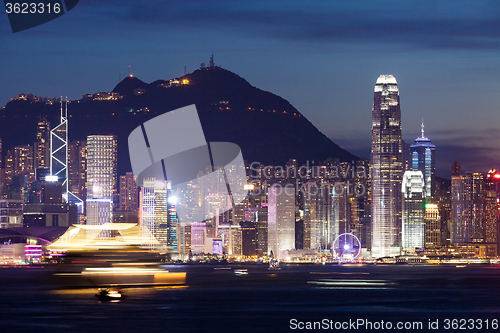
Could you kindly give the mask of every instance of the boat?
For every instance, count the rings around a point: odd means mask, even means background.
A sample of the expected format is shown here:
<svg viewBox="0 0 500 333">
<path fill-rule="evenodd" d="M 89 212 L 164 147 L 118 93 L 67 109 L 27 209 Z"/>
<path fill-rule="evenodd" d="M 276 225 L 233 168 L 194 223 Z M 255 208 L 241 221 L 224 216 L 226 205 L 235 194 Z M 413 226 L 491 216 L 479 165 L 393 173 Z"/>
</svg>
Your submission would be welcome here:
<svg viewBox="0 0 500 333">
<path fill-rule="evenodd" d="M 110 289 L 99 289 L 99 290 L 98 294 L 95 294 L 95 297 L 97 297 L 99 301 L 118 301 L 122 299 L 122 290 Z"/>
<path fill-rule="evenodd" d="M 272 270 L 277 270 L 281 269 L 279 267 L 279 260 L 275 259 L 271 259 L 270 261 L 269 259 L 269 269 Z"/>
</svg>

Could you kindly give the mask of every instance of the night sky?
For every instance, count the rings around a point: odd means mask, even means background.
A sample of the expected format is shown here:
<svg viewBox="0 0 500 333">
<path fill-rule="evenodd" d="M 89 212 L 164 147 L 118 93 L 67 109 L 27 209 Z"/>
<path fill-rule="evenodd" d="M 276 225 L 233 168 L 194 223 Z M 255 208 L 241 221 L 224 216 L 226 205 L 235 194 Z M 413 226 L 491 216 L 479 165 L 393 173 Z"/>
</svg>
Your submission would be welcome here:
<svg viewBox="0 0 500 333">
<path fill-rule="evenodd" d="M 0 16 L 1 69 L 0 74 L 0 104 L 5 105 L 10 99 L 22 92 L 43 96 L 67 96 L 71 99 L 80 99 L 83 94 L 110 90 L 127 74 L 129 64 L 133 74 L 145 82 L 182 76 L 185 65 L 191 73 L 214 52 L 216 64 L 245 78 L 253 85 L 281 96 L 286 99 L 332 140 L 358 156 L 370 157 L 371 112 L 374 82 L 380 74 L 393 74 L 398 81 L 401 102 L 403 138 L 410 143 L 420 134 L 420 119 L 424 118 L 426 134 L 437 147 L 437 175 L 449 178 L 453 160 L 461 161 L 463 170 L 483 171 L 500 166 L 500 1 L 400 1 L 235 1 L 193 1 L 82 0 L 72 11 L 53 21 L 26 31 L 12 33 L 6 13 Z"/>
</svg>

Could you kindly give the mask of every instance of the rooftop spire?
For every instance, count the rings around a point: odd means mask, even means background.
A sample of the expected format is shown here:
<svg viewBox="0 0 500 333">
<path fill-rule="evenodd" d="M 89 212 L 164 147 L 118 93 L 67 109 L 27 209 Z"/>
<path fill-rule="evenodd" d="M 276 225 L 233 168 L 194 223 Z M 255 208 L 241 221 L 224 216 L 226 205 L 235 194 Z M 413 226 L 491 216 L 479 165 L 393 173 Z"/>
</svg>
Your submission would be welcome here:
<svg viewBox="0 0 500 333">
<path fill-rule="evenodd" d="M 423 116 L 422 119 L 421 132 L 422 136 L 420 137 L 425 138 L 424 133 L 424 127 Z"/>
</svg>

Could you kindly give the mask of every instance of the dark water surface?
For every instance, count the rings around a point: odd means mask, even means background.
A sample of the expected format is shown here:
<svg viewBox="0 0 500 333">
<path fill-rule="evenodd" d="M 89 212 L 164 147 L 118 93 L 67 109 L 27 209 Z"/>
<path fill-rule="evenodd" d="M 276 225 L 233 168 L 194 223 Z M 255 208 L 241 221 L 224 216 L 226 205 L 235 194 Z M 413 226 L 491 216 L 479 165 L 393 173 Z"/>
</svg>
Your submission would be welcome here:
<svg viewBox="0 0 500 333">
<path fill-rule="evenodd" d="M 278 271 L 270 271 L 263 265 L 233 266 L 229 269 L 213 269 L 223 266 L 168 266 L 168 271 L 187 271 L 186 285 L 181 287 L 145 288 L 125 289 L 123 301 L 115 303 L 100 303 L 95 299 L 96 288 L 71 289 L 53 276 L 51 268 L 0 268 L 0 332 L 288 332 L 307 331 L 307 322 L 329 322 L 328 331 L 372 332 L 445 332 L 464 331 L 471 332 L 500 331 L 493 320 L 500 320 L 500 267 L 487 265 L 458 268 L 454 266 L 368 266 L 354 267 L 330 265 L 285 265 Z M 335 329 L 334 322 L 348 324 L 349 320 L 371 322 L 372 326 L 343 327 L 351 329 Z M 394 326 L 399 322 L 410 324 L 421 322 L 422 326 L 399 330 Z M 250 274 L 240 276 L 233 273 L 235 268 L 246 268 Z M 390 330 L 385 326 L 374 329 L 382 320 L 393 325 Z M 429 321 L 438 322 L 437 330 L 429 330 Z"/>
</svg>

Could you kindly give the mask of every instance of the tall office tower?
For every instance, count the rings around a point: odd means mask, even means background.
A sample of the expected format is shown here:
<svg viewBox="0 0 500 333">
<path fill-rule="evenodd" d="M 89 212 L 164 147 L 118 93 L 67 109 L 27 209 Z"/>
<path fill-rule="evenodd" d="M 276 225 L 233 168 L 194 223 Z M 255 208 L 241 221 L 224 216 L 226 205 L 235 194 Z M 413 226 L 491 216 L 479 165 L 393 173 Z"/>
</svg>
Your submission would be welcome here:
<svg viewBox="0 0 500 333">
<path fill-rule="evenodd" d="M 424 209 L 424 179 L 421 171 L 406 171 L 403 176 L 402 189 L 403 196 L 402 215 L 402 246 L 404 251 L 410 252 L 414 252 L 416 248 L 423 248 L 425 245 L 425 232 Z"/>
<path fill-rule="evenodd" d="M 372 198 L 371 206 L 372 210 L 372 257 L 379 257 L 395 255 L 400 254 L 401 238 L 401 188 L 403 172 L 403 158 L 401 136 L 401 113 L 399 99 L 399 93 L 396 79 L 391 75 L 381 75 L 377 80 L 374 91 L 374 97 L 372 113 L 371 170 Z"/>
<path fill-rule="evenodd" d="M 169 217 L 168 218 L 167 195 L 167 185 L 166 181 L 158 180 L 154 178 L 145 178 L 140 193 L 140 221 L 143 232 L 143 237 L 146 237 L 147 241 L 143 245 L 150 249 L 156 248 L 159 242 L 159 246 L 166 249 L 168 245 L 168 230 L 167 226 Z"/>
<path fill-rule="evenodd" d="M 135 180 L 132 172 L 127 172 L 126 175 L 120 176 L 120 190 L 119 194 L 120 206 L 119 211 L 137 211 L 139 206 L 138 201 L 138 187 Z"/>
<path fill-rule="evenodd" d="M 179 220 L 177 212 L 177 198 L 173 194 L 171 187 L 171 180 L 166 182 L 167 189 L 166 193 L 167 197 L 167 222 L 166 226 L 167 232 L 167 249 L 172 253 L 178 253 L 179 248 L 178 247 L 179 243 L 178 231 Z"/>
<path fill-rule="evenodd" d="M 116 136 L 110 135 L 92 135 L 87 137 L 87 196 L 86 200 L 87 206 L 87 224 L 96 224 L 111 223 L 112 217 L 113 196 L 116 191 L 116 177 L 117 147 Z"/>
<path fill-rule="evenodd" d="M 243 221 L 240 222 L 242 237 L 242 255 L 247 256 L 257 256 L 257 234 L 255 224 L 251 221 Z M 252 207 L 248 210 L 253 209 Z"/>
<path fill-rule="evenodd" d="M 484 209 L 485 199 L 484 182 L 482 173 L 467 171 L 464 176 L 455 174 L 455 169 L 452 175 L 452 233 L 451 241 L 456 245 L 463 244 L 480 243 L 484 242 L 485 237 L 484 222 Z"/>
<path fill-rule="evenodd" d="M 87 166 L 87 142 L 83 140 L 79 141 L 73 141 L 69 143 L 68 148 L 68 173 L 69 171 L 68 183 L 69 191 L 79 198 L 84 201 L 86 200 L 87 190 Z"/>
<path fill-rule="evenodd" d="M 261 203 L 254 207 L 245 209 L 245 221 L 241 222 L 243 254 L 246 255 L 257 255 L 260 257 L 267 255 L 268 243 L 268 203 Z"/>
<path fill-rule="evenodd" d="M 451 192 L 451 219 L 450 242 L 455 245 L 467 243 L 470 238 L 469 232 L 470 232 L 468 227 L 471 222 L 467 223 L 466 214 L 467 207 L 465 198 L 466 194 L 465 192 L 466 188 L 464 178 L 461 174 L 461 164 L 455 161 L 452 165 Z"/>
<path fill-rule="evenodd" d="M 484 219 L 485 239 L 485 243 L 493 244 L 497 244 L 497 253 L 500 253 L 499 248 L 500 245 L 498 241 L 498 233 L 500 214 L 500 173 L 496 172 L 496 170 L 490 170 L 486 176 L 484 185 L 485 189 Z"/>
<path fill-rule="evenodd" d="M 67 110 L 67 100 L 63 109 L 63 102 L 61 99 L 61 106 L 60 111 L 61 113 L 60 124 L 58 125 L 50 131 L 50 173 L 52 177 L 57 176 L 58 182 L 62 183 L 63 191 L 63 197 L 66 201 L 68 198 L 68 170 L 67 166 L 68 162 L 68 133 Z"/>
<path fill-rule="evenodd" d="M 207 253 L 205 246 L 205 242 L 207 237 L 206 222 L 193 222 L 191 225 L 191 253 L 195 255 L 202 253 Z M 206 244 L 210 246 L 211 248 L 211 244 Z"/>
<path fill-rule="evenodd" d="M 471 188 L 469 202 L 470 221 L 472 222 L 472 236 L 471 243 L 483 243 L 485 238 L 484 233 L 484 181 L 483 174 L 479 172 L 466 172 L 466 178 L 471 180 Z"/>
<path fill-rule="evenodd" d="M 364 193 L 361 197 L 363 200 L 363 223 L 360 234 L 358 238 L 360 239 L 362 248 L 371 249 L 372 233 L 372 215 L 371 204 L 372 200 L 371 171 L 370 173 L 371 167 L 370 161 L 363 161 L 358 161 L 362 177 L 357 183 L 361 185 L 360 189 L 364 191 Z"/>
<path fill-rule="evenodd" d="M 431 143 L 430 139 L 424 136 L 424 125 L 422 121 L 421 130 L 421 136 L 416 139 L 410 147 L 411 159 L 410 166 L 410 170 L 420 170 L 424 176 L 425 188 L 425 196 L 426 202 L 430 202 L 433 197 L 434 197 L 436 189 L 435 164 L 435 145 Z"/>
<path fill-rule="evenodd" d="M 436 186 L 435 201 L 437 204 L 439 209 L 440 223 L 441 234 L 440 243 L 445 246 L 450 245 L 451 233 L 452 228 L 451 217 L 452 213 L 451 204 L 451 180 L 442 179 L 436 181 Z"/>
<path fill-rule="evenodd" d="M 331 247 L 334 239 L 333 230 L 333 225 L 334 221 L 333 214 L 333 205 L 332 190 L 329 183 L 321 181 L 310 181 L 305 184 L 304 203 L 304 208 L 303 249 L 325 250 Z"/>
<path fill-rule="evenodd" d="M 287 188 L 282 184 L 274 184 L 268 188 L 268 255 L 278 259 L 283 259 L 281 256 L 281 252 L 285 250 L 295 249 L 295 187 L 292 185 Z"/>
<path fill-rule="evenodd" d="M 424 218 L 425 222 L 425 248 L 433 248 L 437 247 L 441 245 L 441 218 L 439 212 L 439 207 L 437 204 L 425 203 L 425 214 Z"/>
<path fill-rule="evenodd" d="M 191 252 L 191 225 L 189 224 L 183 224 L 179 223 L 177 226 L 178 230 L 178 243 L 179 241 L 178 249 L 178 253 L 182 255 L 184 259 L 185 258 L 188 258 Z"/>
<path fill-rule="evenodd" d="M 332 235 L 333 239 L 334 239 L 341 234 L 346 233 L 351 233 L 350 212 L 350 207 L 349 196 L 347 192 L 347 186 L 345 182 L 336 182 L 332 192 L 333 192 L 333 218 Z"/>
<path fill-rule="evenodd" d="M 45 117 L 39 120 L 37 127 L 37 132 L 36 141 L 34 145 L 35 155 L 35 169 L 44 168 L 50 167 L 50 123 Z"/>
</svg>

